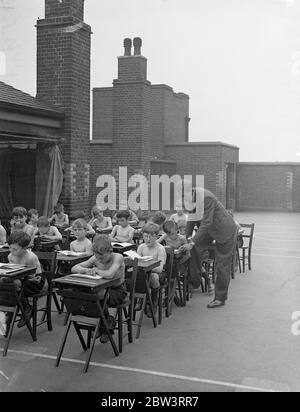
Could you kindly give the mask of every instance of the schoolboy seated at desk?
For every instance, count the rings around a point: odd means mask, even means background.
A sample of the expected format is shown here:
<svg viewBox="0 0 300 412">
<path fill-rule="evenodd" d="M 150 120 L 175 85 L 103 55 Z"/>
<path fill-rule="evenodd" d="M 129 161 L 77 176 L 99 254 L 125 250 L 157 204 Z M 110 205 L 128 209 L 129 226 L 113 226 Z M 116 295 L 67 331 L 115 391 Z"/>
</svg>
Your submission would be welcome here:
<svg viewBox="0 0 300 412">
<path fill-rule="evenodd" d="M 9 263 L 21 265 L 27 267 L 32 267 L 36 268 L 36 273 L 27 279 L 24 286 L 24 293 L 21 300 L 25 313 L 25 316 L 30 319 L 32 312 L 32 307 L 30 306 L 28 298 L 41 292 L 45 284 L 45 280 L 41 276 L 42 271 L 39 260 L 35 254 L 30 250 L 28 250 L 31 240 L 29 235 L 21 231 L 16 231 L 8 238 L 8 243 L 10 247 L 10 253 L 8 257 Z M 20 328 L 25 326 L 25 319 L 22 317 L 17 326 Z M 18 280 L 14 282 L 18 289 L 20 290 L 21 286 L 21 281 Z"/>
<path fill-rule="evenodd" d="M 149 280 L 151 291 L 151 297 L 153 305 L 154 313 L 157 313 L 158 305 L 158 297 L 160 285 L 163 280 L 163 270 L 166 263 L 167 257 L 166 250 L 162 245 L 157 242 L 160 230 L 159 226 L 153 223 L 148 223 L 143 230 L 143 238 L 145 243 L 139 246 L 137 252 L 141 257 L 150 256 L 154 259 L 160 261 L 160 266 L 154 269 L 151 274 Z M 150 319 L 152 316 L 150 306 L 147 309 L 147 315 Z M 139 308 L 135 309 L 138 310 Z"/>
<path fill-rule="evenodd" d="M 30 209 L 28 212 L 28 224 L 36 229 L 37 227 L 37 223 L 39 216 L 39 214 L 37 210 L 35 209 Z"/>
<path fill-rule="evenodd" d="M 42 240 L 49 241 L 58 242 L 62 240 L 62 236 L 57 227 L 53 226 L 50 226 L 49 220 L 47 219 L 48 218 L 43 216 L 38 219 L 37 226 L 37 228 L 35 232 L 35 236 L 38 236 L 42 238 Z"/>
<path fill-rule="evenodd" d="M 87 224 L 85 220 L 81 219 L 78 219 L 73 222 L 72 227 L 72 232 L 76 238 L 76 240 L 70 243 L 70 249 L 72 252 L 83 253 L 84 253 L 88 255 L 92 255 L 93 254 L 92 247 L 92 242 L 86 237 L 87 233 Z"/>
<path fill-rule="evenodd" d="M 11 234 L 15 232 L 16 231 L 22 231 L 30 236 L 31 240 L 29 247 L 33 246 L 34 237 L 34 233 L 35 229 L 31 226 L 27 224 L 27 220 L 28 216 L 27 211 L 24 207 L 17 207 L 12 210 L 11 230 Z"/>
<path fill-rule="evenodd" d="M 151 218 L 151 222 L 159 226 L 159 235 L 162 236 L 164 235 L 163 226 L 167 219 L 166 215 L 162 212 L 159 211 L 154 214 L 155 215 Z"/>
<path fill-rule="evenodd" d="M 137 216 L 132 210 L 128 209 L 129 214 L 128 223 L 131 226 L 137 226 L 139 224 L 139 220 Z M 114 225 L 118 224 L 119 219 L 118 216 L 119 212 L 116 212 L 113 217 L 112 220 L 112 224 Z"/>
<path fill-rule="evenodd" d="M 50 219 L 50 223 L 55 225 L 57 228 L 61 229 L 65 228 L 69 226 L 69 219 L 68 215 L 64 213 L 64 206 L 60 203 L 59 203 L 55 206 L 54 210 L 54 214 Z"/>
<path fill-rule="evenodd" d="M 1 224 L 1 219 L 0 221 L 0 246 L 4 245 L 5 243 L 6 245 L 7 237 L 7 233 L 5 229 Z"/>
<path fill-rule="evenodd" d="M 175 222 L 178 226 L 180 222 L 187 223 L 188 215 L 184 213 L 183 208 L 178 206 L 177 208 L 176 206 L 176 214 L 173 214 L 170 218 L 169 220 Z"/>
<path fill-rule="evenodd" d="M 114 227 L 110 236 L 110 237 L 113 242 L 128 243 L 133 243 L 133 239 L 135 231 L 135 229 L 130 226 L 129 223 L 130 215 L 129 211 L 121 211 L 117 213 L 118 225 L 114 226 Z"/>
<path fill-rule="evenodd" d="M 166 246 L 168 246 L 180 252 L 186 252 L 188 248 L 184 248 L 183 246 L 188 245 L 188 243 L 186 237 L 178 233 L 178 229 L 177 224 L 173 221 L 166 221 L 163 226 L 163 228 L 164 234 L 158 239 L 158 243 L 162 243 L 165 242 Z"/>
<path fill-rule="evenodd" d="M 172 248 L 176 251 L 175 256 L 177 263 L 176 270 L 180 273 L 185 272 L 191 256 L 190 250 L 190 246 L 185 236 L 178 234 L 178 229 L 176 224 L 172 221 L 166 221 L 163 227 L 165 234 L 157 241 L 160 243 L 165 242 L 167 246 Z M 202 276 L 206 281 L 208 289 L 208 293 L 211 294 L 214 290 L 211 280 L 207 274 L 204 268 L 202 268 Z"/>
<path fill-rule="evenodd" d="M 190 254 L 188 242 L 185 236 L 178 233 L 178 229 L 177 224 L 173 221 L 168 221 L 163 224 L 163 229 L 165 233 L 158 241 L 159 244 L 165 242 L 166 246 L 174 249 L 177 262 L 177 268 L 180 273 L 186 270 L 186 265 L 190 258 Z"/>
<path fill-rule="evenodd" d="M 93 237 L 96 233 L 95 231 L 89 223 L 87 223 L 87 221 L 86 216 L 84 211 L 75 211 L 73 215 L 73 221 L 77 221 L 75 220 L 81 219 L 85 221 L 87 225 L 87 229 L 86 236 L 91 237 Z M 69 228 L 65 230 L 67 230 L 72 231 L 72 227 Z"/>
<path fill-rule="evenodd" d="M 96 232 L 101 232 L 101 230 L 112 230 L 113 228 L 112 222 L 110 217 L 105 217 L 101 208 L 97 206 L 94 206 L 92 210 L 92 218 L 89 223 Z"/>
<path fill-rule="evenodd" d="M 116 285 L 110 289 L 108 301 L 108 306 L 116 306 L 122 304 L 127 295 L 125 284 L 125 266 L 124 257 L 121 255 L 113 252 L 111 241 L 108 236 L 103 235 L 99 235 L 95 237 L 92 250 L 94 255 L 87 261 L 79 264 L 72 268 L 72 273 L 91 275 L 99 275 L 106 279 L 116 279 Z M 108 322 L 111 333 L 112 333 L 115 325 L 107 309 L 104 314 Z M 109 337 L 103 332 L 103 328 L 100 332 L 101 335 L 100 339 L 101 343 L 108 343 Z M 99 299 L 103 301 L 107 290 L 102 290 L 98 292 Z"/>
<path fill-rule="evenodd" d="M 147 211 L 145 211 L 140 213 L 138 218 L 139 220 L 139 228 L 142 229 L 151 219 L 151 213 Z"/>
</svg>

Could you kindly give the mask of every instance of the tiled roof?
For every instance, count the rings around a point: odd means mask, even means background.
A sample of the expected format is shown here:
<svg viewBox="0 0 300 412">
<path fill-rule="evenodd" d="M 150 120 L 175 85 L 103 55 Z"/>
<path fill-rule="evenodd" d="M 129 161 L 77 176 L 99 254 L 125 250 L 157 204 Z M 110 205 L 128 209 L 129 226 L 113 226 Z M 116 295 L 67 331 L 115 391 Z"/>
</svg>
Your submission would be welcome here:
<svg viewBox="0 0 300 412">
<path fill-rule="evenodd" d="M 0 81 L 0 103 L 6 103 L 9 105 L 19 106 L 23 108 L 27 108 L 35 110 L 50 112 L 62 115 L 63 111 L 57 108 L 53 104 L 43 102 L 32 96 L 5 83 Z"/>
</svg>

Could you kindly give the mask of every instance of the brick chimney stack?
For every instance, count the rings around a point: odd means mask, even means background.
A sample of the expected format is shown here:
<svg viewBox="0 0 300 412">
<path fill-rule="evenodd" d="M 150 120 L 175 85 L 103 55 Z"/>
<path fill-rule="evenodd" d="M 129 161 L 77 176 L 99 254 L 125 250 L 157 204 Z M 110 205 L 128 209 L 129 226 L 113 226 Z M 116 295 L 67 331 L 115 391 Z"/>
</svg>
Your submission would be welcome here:
<svg viewBox="0 0 300 412">
<path fill-rule="evenodd" d="M 147 81 L 147 59 L 141 55 L 142 41 L 140 38 L 136 38 L 133 40 L 134 50 L 134 56 L 131 55 L 132 43 L 131 39 L 125 39 L 124 41 L 125 55 L 118 58 L 118 81 L 122 82 L 131 81 Z"/>
<path fill-rule="evenodd" d="M 141 174 L 149 172 L 149 165 L 144 160 L 144 152 L 147 151 L 150 144 L 148 118 L 148 110 L 151 109 L 151 101 L 152 97 L 151 84 L 147 79 L 147 59 L 141 55 L 142 40 L 136 37 L 133 41 L 125 38 L 124 42 L 125 54 L 118 58 L 118 79 L 114 81 L 113 96 L 114 107 L 113 116 L 114 132 L 112 150 L 112 171 L 116 179 L 119 179 L 118 172 L 120 166 L 126 166 L 128 171 L 128 177 L 137 173 Z M 134 46 L 133 55 L 132 54 L 132 45 Z"/>
<path fill-rule="evenodd" d="M 89 150 L 90 128 L 90 69 L 91 47 L 91 28 L 84 21 L 84 0 L 45 0 L 45 19 L 37 20 L 37 97 L 42 100 L 47 101 L 65 110 L 65 119 L 62 134 L 62 141 L 61 148 L 65 164 L 64 186 L 61 200 L 65 205 L 69 213 L 73 210 L 87 209 L 89 197 Z"/>
<path fill-rule="evenodd" d="M 72 16 L 80 21 L 84 21 L 84 0 L 47 0 L 45 6 L 45 18 L 60 17 Z"/>
</svg>

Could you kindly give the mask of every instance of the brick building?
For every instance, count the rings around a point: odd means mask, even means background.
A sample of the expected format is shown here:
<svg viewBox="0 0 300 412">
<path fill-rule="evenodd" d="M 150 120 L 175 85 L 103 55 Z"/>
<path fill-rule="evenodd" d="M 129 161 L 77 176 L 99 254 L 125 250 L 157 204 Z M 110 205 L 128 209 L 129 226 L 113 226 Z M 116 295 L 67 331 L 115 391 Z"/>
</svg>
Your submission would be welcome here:
<svg viewBox="0 0 300 412">
<path fill-rule="evenodd" d="M 96 183 L 98 176 L 111 172 L 117 177 L 119 166 L 127 166 L 130 175 L 137 172 L 148 177 L 150 174 L 185 175 L 204 175 L 206 187 L 216 193 L 223 203 L 235 209 L 236 166 L 239 159 L 239 151 L 237 147 L 221 143 L 189 143 L 189 96 L 183 93 L 175 93 L 172 88 L 166 85 L 152 85 L 147 78 L 147 60 L 141 53 L 142 41 L 136 37 L 133 42 L 134 49 L 132 54 L 132 39 L 124 39 L 125 55 L 118 58 L 118 79 L 114 80 L 113 87 L 93 89 L 93 138 L 90 145 L 91 167 L 91 199 L 94 203 L 97 195 Z"/>
<path fill-rule="evenodd" d="M 90 71 L 91 49 L 91 28 L 84 21 L 84 0 L 66 0 L 62 2 L 55 0 L 45 0 L 45 19 L 37 20 L 37 98 L 41 101 L 48 102 L 63 110 L 65 115 L 61 135 L 60 145 L 64 161 L 64 185 L 61 199 L 69 212 L 80 209 L 87 209 L 89 201 L 89 181 L 90 177 L 89 154 L 90 126 Z"/>
</svg>

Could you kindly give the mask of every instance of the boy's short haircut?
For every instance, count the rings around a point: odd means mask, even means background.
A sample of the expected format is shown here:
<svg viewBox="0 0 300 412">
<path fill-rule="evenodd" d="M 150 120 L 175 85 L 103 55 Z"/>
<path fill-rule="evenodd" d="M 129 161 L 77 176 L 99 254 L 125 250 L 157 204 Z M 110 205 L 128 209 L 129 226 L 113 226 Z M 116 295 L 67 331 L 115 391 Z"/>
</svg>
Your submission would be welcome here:
<svg viewBox="0 0 300 412">
<path fill-rule="evenodd" d="M 72 219 L 73 217 L 74 221 L 79 219 L 83 219 L 86 220 L 85 212 L 83 211 L 75 211 L 73 214 Z"/>
<path fill-rule="evenodd" d="M 87 230 L 87 222 L 83 219 L 79 219 L 75 220 L 72 224 L 72 229 L 76 229 L 75 228 L 79 229 L 83 229 Z"/>
<path fill-rule="evenodd" d="M 156 225 L 162 226 L 165 222 L 167 219 L 166 215 L 164 213 L 160 212 L 156 212 L 152 219 L 153 223 L 158 224 Z"/>
<path fill-rule="evenodd" d="M 146 212 L 141 212 L 138 216 L 139 221 L 143 221 L 148 222 L 151 218 L 151 213 L 148 211 L 144 211 Z"/>
<path fill-rule="evenodd" d="M 116 216 L 118 218 L 116 219 L 121 219 L 123 218 L 127 220 L 130 218 L 130 212 L 127 210 L 121 210 L 123 211 L 119 211 Z"/>
<path fill-rule="evenodd" d="M 14 216 L 23 217 L 27 217 L 27 210 L 23 207 L 15 207 L 12 212 L 12 213 L 13 218 Z"/>
<path fill-rule="evenodd" d="M 163 229 L 166 234 L 170 234 L 173 229 L 174 231 L 174 228 L 177 232 L 178 228 L 178 227 L 176 223 L 172 221 L 168 221 L 164 223 L 163 228 Z"/>
<path fill-rule="evenodd" d="M 57 203 L 57 204 L 54 208 L 54 213 L 57 213 L 64 212 L 64 208 L 63 204 L 59 203 Z"/>
<path fill-rule="evenodd" d="M 159 235 L 160 230 L 160 226 L 154 223 L 147 223 L 143 229 L 143 233 L 154 235 Z"/>
<path fill-rule="evenodd" d="M 48 218 L 44 216 L 43 216 L 39 218 L 37 222 L 37 227 L 50 227 L 50 224 Z"/>
<path fill-rule="evenodd" d="M 94 239 L 92 248 L 95 255 L 95 253 L 98 253 L 102 254 L 105 253 L 112 253 L 113 251 L 112 243 L 110 238 L 106 235 L 97 235 Z"/>
<path fill-rule="evenodd" d="M 30 219 L 33 215 L 37 215 L 38 217 L 39 214 L 37 210 L 35 209 L 30 209 L 28 212 L 28 216 Z"/>
<path fill-rule="evenodd" d="M 14 231 L 10 236 L 8 240 L 8 244 L 11 245 L 16 244 L 23 248 L 27 248 L 30 245 L 31 241 L 31 237 L 26 233 L 22 231 Z"/>
<path fill-rule="evenodd" d="M 187 227 L 187 223 L 185 221 L 181 220 L 182 221 L 179 221 L 177 225 L 178 226 L 178 230 L 179 229 L 184 227 L 185 229 Z"/>
<path fill-rule="evenodd" d="M 99 212 L 103 212 L 102 208 L 98 206 L 94 206 L 92 209 L 91 214 L 92 212 L 92 216 L 93 216 L 97 213 Z"/>
</svg>

